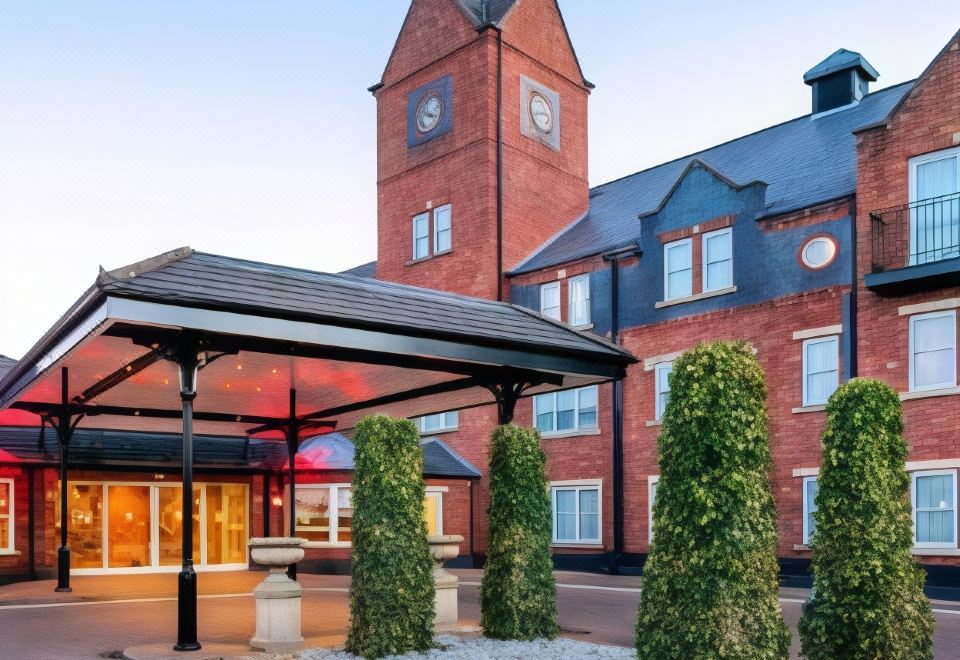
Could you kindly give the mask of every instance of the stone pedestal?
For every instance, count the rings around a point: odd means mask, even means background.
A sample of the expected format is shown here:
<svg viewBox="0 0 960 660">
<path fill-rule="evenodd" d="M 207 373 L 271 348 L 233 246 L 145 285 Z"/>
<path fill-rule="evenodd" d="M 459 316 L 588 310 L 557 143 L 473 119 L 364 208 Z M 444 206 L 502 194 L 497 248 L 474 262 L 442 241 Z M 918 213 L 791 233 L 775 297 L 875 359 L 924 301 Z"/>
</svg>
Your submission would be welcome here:
<svg viewBox="0 0 960 660">
<path fill-rule="evenodd" d="M 294 653 L 302 647 L 304 640 L 301 633 L 301 613 L 302 587 L 286 575 L 287 566 L 303 559 L 305 538 L 282 538 L 252 538 L 249 542 L 253 562 L 269 567 L 269 575 L 254 590 L 256 606 L 256 631 L 250 642 L 251 648 L 274 654 Z"/>
<path fill-rule="evenodd" d="M 458 620 L 458 577 L 445 571 L 443 567 L 443 562 L 456 558 L 459 554 L 459 545 L 465 538 L 458 535 L 447 535 L 443 536 L 427 536 L 434 565 L 433 574 L 435 582 L 436 594 L 435 608 L 436 612 L 435 625 L 455 624 Z"/>
</svg>

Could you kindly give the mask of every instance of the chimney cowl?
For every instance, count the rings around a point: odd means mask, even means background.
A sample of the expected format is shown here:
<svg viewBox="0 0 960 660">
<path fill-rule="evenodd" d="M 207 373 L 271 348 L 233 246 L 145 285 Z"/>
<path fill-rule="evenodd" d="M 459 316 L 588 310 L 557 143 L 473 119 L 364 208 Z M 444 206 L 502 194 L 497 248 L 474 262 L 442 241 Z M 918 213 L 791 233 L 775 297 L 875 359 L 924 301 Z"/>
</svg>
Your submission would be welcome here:
<svg viewBox="0 0 960 660">
<path fill-rule="evenodd" d="M 859 53 L 841 48 L 809 70 L 804 75 L 804 82 L 812 87 L 812 111 L 814 116 L 854 105 L 869 92 L 869 83 L 878 79 L 880 73 Z"/>
</svg>

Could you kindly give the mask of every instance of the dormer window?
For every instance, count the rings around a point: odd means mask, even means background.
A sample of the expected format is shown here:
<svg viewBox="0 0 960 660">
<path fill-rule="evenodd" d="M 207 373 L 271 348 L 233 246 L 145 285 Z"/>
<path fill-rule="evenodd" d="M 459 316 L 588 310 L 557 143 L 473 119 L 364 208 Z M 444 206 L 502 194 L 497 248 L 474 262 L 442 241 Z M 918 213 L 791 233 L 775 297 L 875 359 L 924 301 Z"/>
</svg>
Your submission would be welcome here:
<svg viewBox="0 0 960 660">
<path fill-rule="evenodd" d="M 693 287 L 692 239 L 688 238 L 664 245 L 665 271 L 665 299 L 670 300 L 692 296 Z"/>
<path fill-rule="evenodd" d="M 732 235 L 730 227 L 703 235 L 703 292 L 709 292 L 727 288 L 733 285 L 733 260 Z"/>
</svg>

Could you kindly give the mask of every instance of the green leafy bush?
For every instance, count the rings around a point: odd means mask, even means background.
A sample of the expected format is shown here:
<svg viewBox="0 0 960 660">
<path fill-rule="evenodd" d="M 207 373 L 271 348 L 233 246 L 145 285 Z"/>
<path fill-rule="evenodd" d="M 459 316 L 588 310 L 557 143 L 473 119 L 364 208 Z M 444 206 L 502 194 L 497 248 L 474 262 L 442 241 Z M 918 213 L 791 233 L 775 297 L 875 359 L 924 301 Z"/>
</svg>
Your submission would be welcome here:
<svg viewBox="0 0 960 660">
<path fill-rule="evenodd" d="M 435 590 L 423 511 L 425 494 L 423 478 L 423 458 L 417 429 L 411 421 L 377 416 L 364 419 L 355 427 L 356 465 L 353 482 L 353 552 L 350 596 L 351 622 L 346 647 L 351 653 L 369 658 L 426 650 L 433 645 L 433 627 L 435 615 Z"/>
<path fill-rule="evenodd" d="M 644 570 L 642 591 L 636 629 L 638 658 L 654 660 L 698 658 L 787 658 L 791 635 L 783 619 L 778 597 L 777 529 L 776 514 L 769 481 L 771 463 L 765 406 L 766 388 L 762 370 L 747 343 L 704 343 L 682 355 L 675 363 L 670 379 L 671 391 L 659 440 L 660 474 L 654 508 L 654 538 Z"/>
<path fill-rule="evenodd" d="M 539 434 L 535 430 L 509 425 L 499 427 L 493 432 L 490 463 L 489 541 L 486 566 L 481 588 L 482 627 L 486 636 L 499 639 L 531 640 L 538 638 L 554 638 L 558 632 L 555 584 L 550 550 L 552 531 L 549 485 L 545 475 L 545 455 L 541 447 Z"/>
<path fill-rule="evenodd" d="M 923 593 L 924 571 L 911 557 L 912 537 L 911 507 L 908 497 L 909 477 L 905 470 L 906 444 L 902 434 L 901 405 L 897 393 L 879 381 L 854 379 L 834 392 L 827 405 L 827 423 L 823 438 L 824 455 L 818 481 L 816 528 L 812 538 L 814 583 L 812 598 L 805 606 L 799 629 L 803 655 L 814 660 L 840 658 L 898 660 L 932 658 L 933 618 L 929 602 Z"/>
</svg>

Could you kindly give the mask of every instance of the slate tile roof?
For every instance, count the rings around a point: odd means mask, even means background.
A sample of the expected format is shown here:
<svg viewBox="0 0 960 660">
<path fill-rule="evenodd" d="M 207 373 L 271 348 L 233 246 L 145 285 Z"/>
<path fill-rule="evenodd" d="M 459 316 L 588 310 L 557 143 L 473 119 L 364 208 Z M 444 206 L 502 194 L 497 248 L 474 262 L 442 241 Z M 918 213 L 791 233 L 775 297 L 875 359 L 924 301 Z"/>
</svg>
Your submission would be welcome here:
<svg viewBox="0 0 960 660">
<path fill-rule="evenodd" d="M 223 309 L 351 327 L 383 329 L 401 335 L 438 337 L 494 345 L 528 346 L 597 359 L 632 359 L 623 349 L 592 335 L 578 332 L 518 306 L 421 288 L 346 275 L 324 273 L 198 252 L 182 248 L 165 255 L 108 272 L 102 270 L 96 286 L 103 294 L 208 309 Z"/>
<path fill-rule="evenodd" d="M 779 214 L 852 194 L 856 191 L 856 154 L 854 130 L 883 119 L 913 85 L 911 81 L 869 94 L 856 106 L 843 111 L 814 118 L 807 115 L 593 188 L 588 213 L 515 268 L 512 273 L 521 273 L 559 264 L 629 244 L 639 238 L 641 226 L 638 216 L 656 209 L 692 159 L 698 159 L 738 184 L 759 180 L 767 183 L 767 214 Z"/>
<path fill-rule="evenodd" d="M 17 361 L 4 355 L 0 354 L 0 380 L 9 371 L 16 365 Z"/>
<path fill-rule="evenodd" d="M 341 272 L 341 274 L 374 279 L 376 275 L 376 261 L 372 261 L 367 263 L 359 265 Z"/>
</svg>

